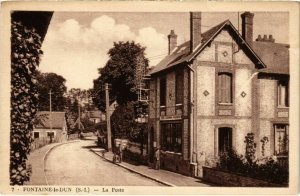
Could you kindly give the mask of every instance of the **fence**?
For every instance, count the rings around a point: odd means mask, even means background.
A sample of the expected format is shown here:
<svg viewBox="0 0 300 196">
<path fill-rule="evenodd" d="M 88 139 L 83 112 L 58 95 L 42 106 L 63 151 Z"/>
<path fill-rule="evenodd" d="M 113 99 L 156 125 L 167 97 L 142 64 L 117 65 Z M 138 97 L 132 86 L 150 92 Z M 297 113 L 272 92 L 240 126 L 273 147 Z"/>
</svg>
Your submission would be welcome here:
<svg viewBox="0 0 300 196">
<path fill-rule="evenodd" d="M 53 142 L 50 142 L 50 138 L 46 137 L 48 138 L 38 138 L 34 139 L 34 140 L 31 144 L 31 150 L 34 150 L 42 147 L 48 144 L 53 143 L 57 143 L 58 141 L 58 139 L 57 138 L 53 138 L 52 141 Z"/>
</svg>

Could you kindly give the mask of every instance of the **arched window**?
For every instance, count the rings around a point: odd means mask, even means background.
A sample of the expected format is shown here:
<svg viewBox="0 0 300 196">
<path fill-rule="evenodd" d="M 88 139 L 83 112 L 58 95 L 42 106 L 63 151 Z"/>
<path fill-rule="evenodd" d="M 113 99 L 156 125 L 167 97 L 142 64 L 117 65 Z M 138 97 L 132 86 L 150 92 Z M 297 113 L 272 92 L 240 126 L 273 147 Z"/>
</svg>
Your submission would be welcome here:
<svg viewBox="0 0 300 196">
<path fill-rule="evenodd" d="M 232 89 L 233 89 L 232 84 L 232 73 L 222 72 L 218 74 L 218 103 L 232 103 L 233 97 L 232 99 L 233 94 Z"/>
</svg>

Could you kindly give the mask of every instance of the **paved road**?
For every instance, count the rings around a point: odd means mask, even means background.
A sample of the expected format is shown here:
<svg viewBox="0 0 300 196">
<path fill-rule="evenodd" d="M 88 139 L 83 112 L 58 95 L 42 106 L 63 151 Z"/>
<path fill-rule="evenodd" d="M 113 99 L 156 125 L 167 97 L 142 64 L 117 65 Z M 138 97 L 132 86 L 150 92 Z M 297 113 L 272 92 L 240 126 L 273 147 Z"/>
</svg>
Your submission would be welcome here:
<svg viewBox="0 0 300 196">
<path fill-rule="evenodd" d="M 82 140 L 79 142 L 71 143 L 60 146 L 51 151 L 47 158 L 45 167 L 47 180 L 49 185 L 67 185 L 98 186 L 102 185 L 111 186 L 129 186 L 133 185 L 144 186 L 163 186 L 156 182 L 129 171 L 111 163 L 103 159 L 95 154 L 89 150 L 91 147 L 95 147 L 95 140 Z"/>
</svg>

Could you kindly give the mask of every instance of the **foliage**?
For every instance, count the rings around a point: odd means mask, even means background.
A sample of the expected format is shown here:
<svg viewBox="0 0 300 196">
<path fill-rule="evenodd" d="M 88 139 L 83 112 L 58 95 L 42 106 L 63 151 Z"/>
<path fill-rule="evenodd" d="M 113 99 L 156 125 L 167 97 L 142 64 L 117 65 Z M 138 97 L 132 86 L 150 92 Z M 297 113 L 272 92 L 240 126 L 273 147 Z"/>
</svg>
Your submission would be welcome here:
<svg viewBox="0 0 300 196">
<path fill-rule="evenodd" d="M 63 111 L 65 108 L 65 102 L 64 93 L 65 93 L 67 88 L 66 88 L 65 84 L 66 80 L 61 76 L 54 73 L 42 73 L 38 72 L 37 78 L 38 84 L 37 82 L 37 87 L 39 95 L 39 101 L 38 110 L 41 111 L 49 111 L 50 107 L 49 96 L 50 89 L 52 93 L 51 99 L 52 101 L 52 110 L 55 111 Z"/>
<path fill-rule="evenodd" d="M 262 156 L 265 156 L 265 146 L 268 141 L 269 141 L 268 137 L 264 136 L 260 141 L 262 144 L 262 152 L 261 150 Z"/>
<path fill-rule="evenodd" d="M 245 157 L 250 165 L 255 160 L 256 144 L 254 141 L 254 133 L 247 133 L 247 135 L 246 135 L 244 143 L 246 143 L 246 150 Z"/>
<path fill-rule="evenodd" d="M 274 183 L 284 184 L 288 182 L 289 174 L 288 166 L 284 166 L 280 165 L 275 156 L 269 157 L 264 157 L 261 159 L 253 160 L 253 151 L 255 154 L 255 149 L 256 145 L 254 145 L 253 139 L 255 135 L 251 133 L 246 136 L 244 140 L 248 142 L 248 146 L 246 145 L 246 153 L 249 152 L 245 156 L 237 154 L 236 150 L 229 150 L 228 152 L 224 153 L 219 156 L 219 161 L 217 164 L 217 168 L 221 170 L 228 171 L 259 179 Z M 248 147 L 248 151 L 247 150 Z"/>
<path fill-rule="evenodd" d="M 100 125 L 96 125 L 100 123 L 95 123 L 91 121 L 88 117 L 86 117 L 82 119 L 82 123 L 84 127 L 84 131 L 83 129 L 84 133 L 86 131 L 91 132 L 89 131 L 93 131 L 93 132 L 97 130 L 97 127 Z"/>
<path fill-rule="evenodd" d="M 247 170 L 248 170 L 246 162 L 243 156 L 242 155 L 238 155 L 236 151 L 232 149 L 231 149 L 227 152 L 223 152 L 225 153 L 220 154 L 220 157 L 218 165 L 219 168 L 224 170 L 233 171 L 239 173 L 248 173 Z"/>
<path fill-rule="evenodd" d="M 36 87 L 37 82 L 36 77 L 36 69 L 40 61 L 40 57 L 43 53 L 41 49 L 41 39 L 34 29 L 30 29 L 22 25 L 22 23 L 13 21 L 11 27 L 11 123 L 10 146 L 11 146 L 10 153 L 10 185 L 23 185 L 24 182 L 29 180 L 31 169 L 26 167 L 27 156 L 30 151 L 30 146 L 33 141 L 31 134 L 33 127 L 34 119 L 37 109 L 36 107 L 38 103 L 38 95 Z"/>
<path fill-rule="evenodd" d="M 122 105 L 118 106 L 111 116 L 112 134 L 114 138 L 118 138 L 129 139 L 130 141 L 142 143 L 146 143 L 144 130 L 146 130 L 147 126 L 145 123 L 139 123 L 136 121 L 135 108 L 135 102 L 130 102 L 125 105 Z"/>
<path fill-rule="evenodd" d="M 128 102 L 137 100 L 137 96 L 139 85 L 148 65 L 148 59 L 145 58 L 145 48 L 140 45 L 134 42 L 130 42 L 115 42 L 113 47 L 108 51 L 109 59 L 104 67 L 99 70 L 100 77 L 94 81 L 93 96 L 93 100 L 95 104 L 100 110 L 104 111 L 105 105 L 105 95 L 103 85 L 107 83 L 111 84 L 110 89 L 110 98 L 112 103 L 115 99 L 119 105 L 125 104 Z"/>
<path fill-rule="evenodd" d="M 130 103 L 118 106 L 111 116 L 112 135 L 113 135 L 114 138 L 118 138 L 127 139 L 131 137 L 130 135 L 134 136 L 135 134 L 136 136 L 135 129 L 136 125 L 134 113 L 134 108 L 132 102 L 130 102 Z"/>
</svg>

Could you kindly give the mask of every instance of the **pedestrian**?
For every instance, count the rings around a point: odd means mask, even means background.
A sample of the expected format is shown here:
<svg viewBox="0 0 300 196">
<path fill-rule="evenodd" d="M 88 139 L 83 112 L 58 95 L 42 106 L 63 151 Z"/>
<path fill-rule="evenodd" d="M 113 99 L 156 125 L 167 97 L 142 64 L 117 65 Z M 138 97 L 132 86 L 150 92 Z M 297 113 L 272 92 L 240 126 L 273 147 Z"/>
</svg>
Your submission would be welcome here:
<svg viewBox="0 0 300 196">
<path fill-rule="evenodd" d="M 158 170 L 160 169 L 160 147 L 157 147 L 156 151 L 155 152 L 155 169 Z"/>
<path fill-rule="evenodd" d="M 116 148 L 115 146 L 113 161 L 115 163 L 120 162 L 121 158 L 120 160 L 121 153 L 120 148 L 120 144 L 117 144 Z"/>
</svg>

